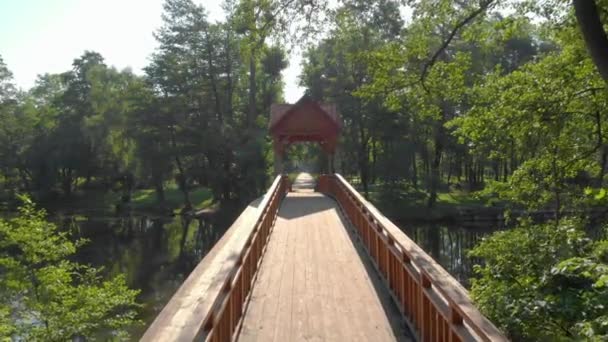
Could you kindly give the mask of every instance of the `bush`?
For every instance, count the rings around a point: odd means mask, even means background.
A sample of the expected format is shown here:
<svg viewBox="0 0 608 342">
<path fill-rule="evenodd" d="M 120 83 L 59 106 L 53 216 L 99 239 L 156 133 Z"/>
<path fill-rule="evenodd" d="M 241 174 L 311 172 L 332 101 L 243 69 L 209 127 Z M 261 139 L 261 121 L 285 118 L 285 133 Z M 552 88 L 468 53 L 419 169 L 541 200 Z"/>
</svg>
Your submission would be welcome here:
<svg viewBox="0 0 608 342">
<path fill-rule="evenodd" d="M 24 340 L 64 341 L 80 336 L 92 340 L 104 333 L 109 333 L 111 339 L 126 339 L 128 335 L 126 329 L 135 323 L 138 305 L 135 301 L 138 291 L 129 289 L 123 276 L 104 281 L 100 275 L 100 270 L 71 261 L 70 258 L 84 241 L 72 242 L 67 234 L 59 231 L 55 225 L 47 221 L 45 211 L 37 209 L 28 197 L 22 197 L 22 204 L 17 217 L 10 219 L 0 219 L 0 332 L 4 336 L 12 334 Z"/>
<path fill-rule="evenodd" d="M 471 294 L 482 312 L 509 335 L 513 340 L 526 341 L 548 340 L 555 341 L 576 339 L 605 340 L 608 336 L 608 241 L 593 242 L 585 236 L 582 222 L 570 218 L 556 223 L 533 224 L 524 221 L 515 229 L 495 233 L 483 241 L 470 252 L 471 256 L 481 258 L 485 264 L 474 266 L 475 277 L 472 281 Z"/>
</svg>

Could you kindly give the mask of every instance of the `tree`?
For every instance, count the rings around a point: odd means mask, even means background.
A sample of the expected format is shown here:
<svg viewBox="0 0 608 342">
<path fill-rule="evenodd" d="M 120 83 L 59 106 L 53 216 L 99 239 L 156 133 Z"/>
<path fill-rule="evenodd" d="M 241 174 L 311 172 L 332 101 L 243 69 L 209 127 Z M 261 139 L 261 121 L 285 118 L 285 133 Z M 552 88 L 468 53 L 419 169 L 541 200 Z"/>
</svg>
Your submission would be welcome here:
<svg viewBox="0 0 608 342">
<path fill-rule="evenodd" d="M 499 158 L 508 158 L 508 154 L 515 153 L 522 159 L 520 166 L 509 180 L 502 193 L 511 201 L 522 204 L 527 208 L 536 209 L 552 206 L 558 218 L 563 207 L 572 208 L 576 203 L 576 199 L 581 197 L 584 187 L 591 186 L 591 178 L 603 179 L 606 160 L 602 151 L 606 137 L 604 129 L 606 118 L 604 114 L 606 107 L 601 79 L 594 74 L 592 61 L 584 58 L 583 44 L 579 40 L 562 47 L 560 51 L 550 53 L 537 62 L 528 64 L 516 71 L 504 76 L 499 73 L 491 74 L 472 91 L 473 105 L 467 114 L 454 120 L 451 125 L 457 128 L 456 132 L 479 153 L 495 155 Z M 566 34 L 562 39 L 569 39 L 570 35 Z"/>
<path fill-rule="evenodd" d="M 237 32 L 243 35 L 243 46 L 246 50 L 249 62 L 249 84 L 248 95 L 247 128 L 252 129 L 258 114 L 257 107 L 257 80 L 258 59 L 268 39 L 284 40 L 289 37 L 295 41 L 315 30 L 317 25 L 322 18 L 322 14 L 327 5 L 325 1 L 311 0 L 242 0 L 237 3 L 231 16 Z"/>
<path fill-rule="evenodd" d="M 14 99 L 16 92 L 16 88 L 12 81 L 13 76 L 12 73 L 4 62 L 0 55 L 0 103 L 4 103 L 9 100 Z"/>
<path fill-rule="evenodd" d="M 476 277 L 472 282 L 471 294 L 482 311 L 513 340 L 524 341 L 553 340 L 587 340 L 600 341 L 608 337 L 607 319 L 608 315 L 605 304 L 608 299 L 608 244 L 606 240 L 593 242 L 587 238 L 580 221 L 564 220 L 559 225 L 524 222 L 516 228 L 494 234 L 491 238 L 483 241 L 471 251 L 472 256 L 484 259 L 484 265 L 475 266 Z"/>
<path fill-rule="evenodd" d="M 373 51 L 394 38 L 401 19 L 398 11 L 390 11 L 396 6 L 395 2 L 383 1 L 378 3 L 378 7 L 366 7 L 357 2 L 350 2 L 345 6 L 336 10 L 333 17 L 333 27 L 328 37 L 305 53 L 306 62 L 301 79 L 301 84 L 307 87 L 308 94 L 318 101 L 326 101 L 336 104 L 344 122 L 342 147 L 346 160 L 356 166 L 364 193 L 368 194 L 372 171 L 370 165 L 375 154 L 376 141 L 383 128 L 378 129 L 386 112 L 377 98 L 367 102 L 355 96 L 354 91 L 363 86 L 369 77 L 370 61 L 361 57 L 366 53 Z M 377 24 L 384 20 L 389 24 L 378 29 Z"/>
<path fill-rule="evenodd" d="M 606 280 L 605 236 L 592 243 L 585 231 L 602 225 L 595 220 L 582 220 L 595 205 L 585 199 L 585 193 L 593 193 L 592 188 L 602 184 L 606 166 L 605 142 L 606 108 L 606 92 L 600 75 L 595 72 L 592 60 L 586 55 L 584 43 L 576 33 L 576 27 L 568 27 L 554 33 L 555 49 L 505 75 L 501 69 L 483 76 L 471 90 L 472 105 L 468 111 L 450 123 L 474 155 L 488 155 L 503 159 L 516 154 L 518 163 L 510 177 L 501 182 L 494 182 L 488 188 L 518 207 L 528 211 L 552 209 L 554 217 L 546 223 L 534 224 L 529 220 L 520 220 L 512 230 L 491 235 L 472 251 L 472 255 L 484 261 L 474 269 L 477 276 L 473 279 L 472 294 L 481 310 L 515 340 L 602 340 L 606 338 L 607 309 L 602 305 L 606 300 Z M 596 198 L 604 196 L 600 190 Z"/>
<path fill-rule="evenodd" d="M 171 156 L 172 148 L 166 142 L 170 140 L 170 125 L 169 118 L 162 110 L 160 101 L 156 96 L 150 84 L 140 81 L 132 84 L 128 92 L 130 107 L 127 119 L 127 133 L 135 142 L 135 153 L 137 166 L 136 176 L 146 184 L 151 183 L 155 190 L 159 206 L 163 206 L 165 202 L 164 184 L 171 178 L 174 168 Z"/>
<path fill-rule="evenodd" d="M 134 300 L 139 291 L 128 289 L 123 276 L 108 280 L 102 280 L 102 270 L 73 262 L 70 258 L 85 241 L 72 242 L 67 234 L 59 231 L 57 227 L 46 220 L 44 211 L 36 209 L 33 203 L 26 197 L 20 197 L 23 203 L 19 210 L 19 216 L 11 219 L 0 219 L 0 287 L 2 295 L 0 299 L 0 330 L 27 340 L 64 341 L 80 336 L 89 339 L 94 339 L 102 334 L 107 334 L 122 339 L 128 336 L 126 329 L 135 322 L 138 305 Z"/>
</svg>

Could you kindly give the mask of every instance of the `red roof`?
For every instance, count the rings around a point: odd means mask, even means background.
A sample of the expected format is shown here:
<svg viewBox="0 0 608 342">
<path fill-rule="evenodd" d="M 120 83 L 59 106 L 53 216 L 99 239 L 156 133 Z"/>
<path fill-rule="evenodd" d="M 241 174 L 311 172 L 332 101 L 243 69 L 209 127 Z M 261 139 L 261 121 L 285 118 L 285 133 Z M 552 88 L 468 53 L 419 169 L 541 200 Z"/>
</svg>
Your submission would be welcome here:
<svg viewBox="0 0 608 342">
<path fill-rule="evenodd" d="M 271 114 L 269 126 L 270 131 L 273 137 L 275 148 L 280 150 L 293 143 L 297 142 L 312 141 L 319 142 L 322 147 L 327 151 L 333 151 L 337 143 L 339 133 L 342 127 L 339 115 L 334 104 L 320 104 L 308 97 L 309 96 L 304 96 L 294 104 L 273 104 L 271 107 Z"/>
<path fill-rule="evenodd" d="M 337 111 L 336 105 L 332 103 L 318 103 L 309 97 L 305 95 L 294 104 L 271 104 L 271 113 L 269 127 L 272 130 L 277 124 L 288 112 L 292 112 L 301 107 L 306 103 L 313 103 L 319 107 L 340 129 L 342 127 L 340 117 Z"/>
</svg>

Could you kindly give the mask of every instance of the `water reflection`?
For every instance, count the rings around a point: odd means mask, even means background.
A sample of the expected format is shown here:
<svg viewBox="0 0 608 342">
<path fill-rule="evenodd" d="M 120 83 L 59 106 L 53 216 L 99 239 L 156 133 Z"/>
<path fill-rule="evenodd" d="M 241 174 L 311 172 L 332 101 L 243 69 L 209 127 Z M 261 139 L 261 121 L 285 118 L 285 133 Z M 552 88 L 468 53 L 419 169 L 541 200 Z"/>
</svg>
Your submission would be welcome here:
<svg viewBox="0 0 608 342">
<path fill-rule="evenodd" d="M 437 223 L 421 223 L 417 224 L 398 222 L 398 226 L 413 240 L 424 250 L 430 255 L 464 286 L 468 288 L 470 277 L 471 279 L 474 264 L 479 263 L 479 260 L 475 260 L 466 254 L 472 248 L 484 237 L 499 229 L 499 225 L 495 223 L 489 223 L 481 227 L 477 226 L 471 227 Z"/>
<path fill-rule="evenodd" d="M 138 300 L 143 306 L 141 316 L 144 325 L 134 328 L 133 337 L 140 336 L 168 301 L 189 274 L 223 234 L 236 217 L 236 210 L 224 209 L 210 217 L 203 219 L 180 217 L 167 217 L 137 214 L 122 216 L 115 216 L 104 213 L 68 214 L 57 214 L 54 219 L 60 226 L 73 232 L 75 237 L 89 239 L 88 243 L 81 247 L 74 259 L 79 262 L 103 267 L 107 277 L 123 273 L 130 287 L 140 289 L 141 293 Z"/>
</svg>

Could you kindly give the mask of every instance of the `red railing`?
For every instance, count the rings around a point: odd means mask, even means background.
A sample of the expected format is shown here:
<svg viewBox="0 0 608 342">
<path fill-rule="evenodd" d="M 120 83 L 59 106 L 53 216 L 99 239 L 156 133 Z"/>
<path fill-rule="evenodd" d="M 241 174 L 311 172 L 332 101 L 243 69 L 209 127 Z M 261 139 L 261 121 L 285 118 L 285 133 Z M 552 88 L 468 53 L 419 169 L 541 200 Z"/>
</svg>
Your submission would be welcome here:
<svg viewBox="0 0 608 342">
<path fill-rule="evenodd" d="M 277 177 L 259 205 L 251 205 L 239 218 L 201 262 L 184 283 L 142 337 L 142 341 L 190 341 L 194 340 L 211 341 L 231 341 L 238 330 L 261 259 L 278 213 L 279 206 L 289 186 L 286 176 Z"/>
<path fill-rule="evenodd" d="M 321 175 L 317 186 L 318 190 L 335 198 L 352 224 L 379 272 L 383 277 L 394 300 L 413 330 L 415 330 L 421 341 L 506 341 L 506 337 L 485 317 L 477 309 L 464 288 L 446 271 L 390 221 L 360 195 L 341 175 Z"/>
</svg>

